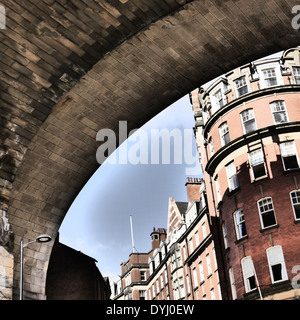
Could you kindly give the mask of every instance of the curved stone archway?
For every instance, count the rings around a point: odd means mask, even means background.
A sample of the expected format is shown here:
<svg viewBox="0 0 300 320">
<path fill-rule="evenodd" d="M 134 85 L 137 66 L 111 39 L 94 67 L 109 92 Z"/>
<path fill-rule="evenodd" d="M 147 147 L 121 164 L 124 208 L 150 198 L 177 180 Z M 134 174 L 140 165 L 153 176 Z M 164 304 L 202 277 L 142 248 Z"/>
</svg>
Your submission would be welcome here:
<svg viewBox="0 0 300 320">
<path fill-rule="evenodd" d="M 97 141 L 96 132 L 104 127 L 118 131 L 119 120 L 128 120 L 128 130 L 138 128 L 169 105 L 201 84 L 227 71 L 257 58 L 298 45 L 298 30 L 293 29 L 291 23 L 293 16 L 291 9 L 298 1 L 218 1 L 197 0 L 193 1 L 176 0 L 154 1 L 146 0 L 140 1 L 52 0 L 36 1 L 2 1 L 6 9 L 7 29 L 1 30 L 0 36 L 2 48 L 0 65 L 1 75 L 1 129 L 0 161 L 1 209 L 6 211 L 14 238 L 14 246 L 6 242 L 2 244 L 12 253 L 14 260 L 14 298 L 18 298 L 19 277 L 19 240 L 30 241 L 41 233 L 47 233 L 54 237 L 69 207 L 83 186 L 99 166 L 96 160 Z M 44 245 L 34 244 L 26 249 L 24 279 L 25 299 L 43 299 L 45 292 L 45 279 L 52 244 Z"/>
</svg>

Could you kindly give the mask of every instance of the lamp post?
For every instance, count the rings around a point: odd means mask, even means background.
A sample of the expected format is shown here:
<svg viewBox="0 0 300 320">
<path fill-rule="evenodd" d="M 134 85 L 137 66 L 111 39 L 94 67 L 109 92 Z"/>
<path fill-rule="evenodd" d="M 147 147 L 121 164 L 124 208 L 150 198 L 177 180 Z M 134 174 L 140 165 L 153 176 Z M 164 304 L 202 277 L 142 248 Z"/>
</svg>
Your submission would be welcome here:
<svg viewBox="0 0 300 320">
<path fill-rule="evenodd" d="M 51 237 L 49 235 L 43 234 L 39 236 L 34 240 L 27 243 L 23 243 L 23 240 L 21 240 L 20 247 L 21 252 L 20 265 L 20 300 L 23 300 L 23 249 L 29 245 L 36 242 L 43 243 L 45 243 L 51 241 Z"/>
</svg>

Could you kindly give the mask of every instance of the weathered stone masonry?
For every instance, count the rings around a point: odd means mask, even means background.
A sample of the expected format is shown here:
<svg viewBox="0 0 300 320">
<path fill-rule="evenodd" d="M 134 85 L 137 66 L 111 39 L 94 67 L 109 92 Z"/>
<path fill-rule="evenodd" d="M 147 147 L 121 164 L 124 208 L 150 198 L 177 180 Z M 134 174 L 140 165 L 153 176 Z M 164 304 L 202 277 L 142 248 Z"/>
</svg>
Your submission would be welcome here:
<svg viewBox="0 0 300 320">
<path fill-rule="evenodd" d="M 6 211 L 14 238 L 12 253 L 14 262 L 14 298 L 18 298 L 19 266 L 19 244 L 21 239 L 30 241 L 41 233 L 48 233 L 54 237 L 72 201 L 99 165 L 96 161 L 96 132 L 102 128 L 116 129 L 120 120 L 128 120 L 128 130 L 139 127 L 163 109 L 202 83 L 226 71 L 254 59 L 298 44 L 299 33 L 291 27 L 291 8 L 298 2 L 273 0 L 266 3 L 255 1 L 237 1 L 133 0 L 111 1 L 85 0 L 5 0 L 0 3 L 6 8 L 6 29 L 0 30 L 0 106 L 0 210 Z M 25 299 L 44 299 L 45 277 L 52 244 L 42 245 L 36 244 L 25 249 L 26 267 L 24 273 Z"/>
</svg>

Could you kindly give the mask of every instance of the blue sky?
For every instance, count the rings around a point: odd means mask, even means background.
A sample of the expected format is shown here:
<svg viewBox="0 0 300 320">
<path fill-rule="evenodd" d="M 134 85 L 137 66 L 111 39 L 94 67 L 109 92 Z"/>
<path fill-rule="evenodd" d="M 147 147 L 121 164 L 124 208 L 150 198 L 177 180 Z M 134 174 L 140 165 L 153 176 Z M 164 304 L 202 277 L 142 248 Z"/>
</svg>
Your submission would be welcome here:
<svg viewBox="0 0 300 320">
<path fill-rule="evenodd" d="M 132 250 L 130 220 L 132 214 L 135 247 L 138 252 L 148 252 L 151 248 L 150 234 L 155 226 L 167 228 L 168 206 L 169 197 L 173 197 L 177 201 L 187 201 L 185 185 L 186 177 L 203 177 L 197 154 L 195 141 L 193 137 L 185 142 L 183 147 L 192 147 L 191 165 L 187 165 L 183 158 L 182 164 L 174 164 L 174 158 L 170 157 L 170 164 L 119 164 L 112 164 L 104 163 L 91 178 L 76 199 L 67 214 L 60 228 L 60 242 L 61 242 L 92 257 L 98 261 L 97 265 L 103 276 L 109 276 L 112 281 L 121 273 L 120 263 L 127 260 Z M 148 132 L 147 136 L 143 141 L 141 136 L 129 144 L 126 150 L 130 151 L 132 146 L 141 146 L 148 143 L 149 159 L 151 158 L 151 139 L 150 132 L 154 129 L 166 129 L 170 131 L 174 129 L 180 129 L 183 137 L 185 129 L 191 131 L 195 123 L 192 108 L 187 94 L 156 116 L 142 127 L 143 133 Z M 261 59 L 281 56 L 282 51 L 266 57 Z M 217 79 L 214 79 L 203 86 L 207 87 Z M 119 153 L 124 145 L 115 152 Z M 192 162 L 197 159 L 196 163 Z"/>
<path fill-rule="evenodd" d="M 60 228 L 60 242 L 65 244 L 94 258 L 98 261 L 97 265 L 103 276 L 109 276 L 112 281 L 116 275 L 120 275 L 120 263 L 128 260 L 128 256 L 132 251 L 130 223 L 130 215 L 132 215 L 135 247 L 138 252 L 148 252 L 151 248 L 150 234 L 154 227 L 167 227 L 168 205 L 169 197 L 174 197 L 176 201 L 187 201 L 185 185 L 186 177 L 194 176 L 198 177 L 202 175 L 196 150 L 196 146 L 192 131 L 194 124 L 193 111 L 187 94 L 147 123 L 136 134 L 132 136 L 128 145 L 122 144 L 116 152 L 117 158 L 122 149 L 132 152 L 148 143 L 149 159 L 148 164 L 131 164 L 130 158 L 127 164 L 109 164 L 107 160 L 95 173 L 82 190 L 70 208 Z M 151 133 L 154 129 L 167 129 L 170 133 L 174 129 L 181 130 L 183 139 L 186 134 L 187 140 L 182 145 L 182 164 L 174 164 L 174 143 L 171 144 L 170 153 L 170 164 L 162 164 L 161 154 L 159 164 L 151 164 Z M 191 147 L 191 152 L 185 154 L 189 159 L 184 157 L 184 151 Z M 176 152 L 180 151 L 180 143 L 175 143 Z"/>
</svg>

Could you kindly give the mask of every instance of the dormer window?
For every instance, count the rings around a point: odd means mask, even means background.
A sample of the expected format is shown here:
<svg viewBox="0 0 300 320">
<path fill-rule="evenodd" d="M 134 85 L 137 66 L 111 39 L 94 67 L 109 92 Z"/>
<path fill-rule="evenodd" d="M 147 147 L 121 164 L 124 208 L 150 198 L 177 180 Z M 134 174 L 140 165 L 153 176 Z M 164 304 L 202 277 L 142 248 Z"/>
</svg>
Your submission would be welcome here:
<svg viewBox="0 0 300 320">
<path fill-rule="evenodd" d="M 237 98 L 238 98 L 248 93 L 248 88 L 246 80 L 246 77 L 244 76 L 235 81 L 235 85 L 237 92 Z"/>
<path fill-rule="evenodd" d="M 154 234 L 153 236 L 152 234 L 152 240 L 158 240 L 159 238 L 158 234 Z"/>
<path fill-rule="evenodd" d="M 223 97 L 223 94 L 221 89 L 219 89 L 214 95 L 214 97 L 216 104 L 218 108 L 218 109 L 224 106 L 225 104 Z"/>
</svg>

